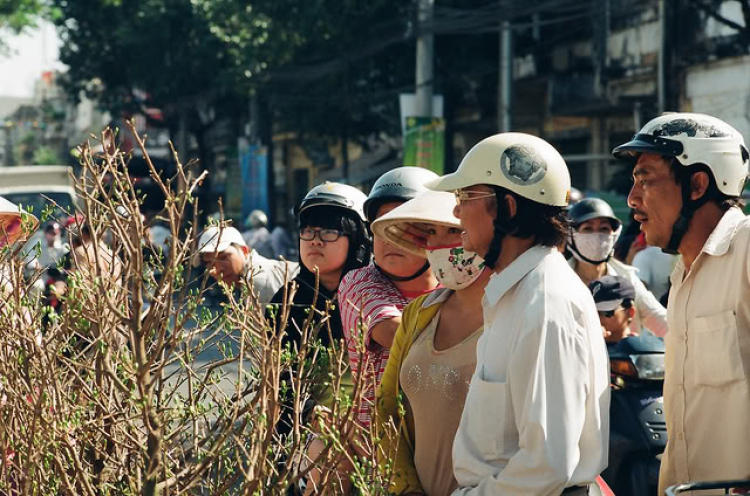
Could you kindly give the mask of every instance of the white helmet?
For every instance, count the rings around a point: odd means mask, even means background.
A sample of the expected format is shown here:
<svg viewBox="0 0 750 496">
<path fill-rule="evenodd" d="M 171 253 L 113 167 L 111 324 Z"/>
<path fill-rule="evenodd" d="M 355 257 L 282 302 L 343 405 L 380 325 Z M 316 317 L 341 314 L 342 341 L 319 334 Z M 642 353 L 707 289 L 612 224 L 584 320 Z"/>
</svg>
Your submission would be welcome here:
<svg viewBox="0 0 750 496">
<path fill-rule="evenodd" d="M 451 191 L 479 184 L 487 184 L 502 187 L 520 196 L 544 205 L 564 207 L 568 204 L 571 186 L 569 171 L 563 158 L 554 147 L 539 137 L 522 133 L 500 133 L 484 139 L 472 148 L 463 159 L 457 171 L 425 184 L 428 188 L 441 191 Z"/>
<path fill-rule="evenodd" d="M 379 177 L 373 186 L 364 205 L 365 213 L 369 222 L 373 221 L 379 207 L 385 203 L 392 202 L 407 202 L 427 190 L 426 183 L 439 177 L 435 172 L 419 167 L 405 166 L 390 170 Z"/>
<path fill-rule="evenodd" d="M 245 226 L 251 228 L 267 227 L 268 223 L 268 219 L 266 213 L 259 209 L 251 211 L 245 221 Z"/>
<path fill-rule="evenodd" d="M 364 222 L 366 222 L 363 205 L 367 198 L 363 192 L 352 186 L 334 182 L 326 182 L 315 187 L 309 191 L 300 204 L 296 213 L 298 214 L 311 207 L 318 206 L 332 206 L 347 209 L 356 212 L 360 219 Z"/>
<path fill-rule="evenodd" d="M 634 160 L 641 152 L 649 152 L 676 159 L 683 166 L 698 164 L 705 164 L 713 175 L 719 190 L 727 196 L 738 197 L 742 193 L 748 173 L 748 161 L 750 155 L 741 134 L 731 126 L 719 119 L 704 114 L 688 113 L 669 113 L 651 120 L 628 142 L 615 148 L 612 153 L 617 159 Z"/>
</svg>

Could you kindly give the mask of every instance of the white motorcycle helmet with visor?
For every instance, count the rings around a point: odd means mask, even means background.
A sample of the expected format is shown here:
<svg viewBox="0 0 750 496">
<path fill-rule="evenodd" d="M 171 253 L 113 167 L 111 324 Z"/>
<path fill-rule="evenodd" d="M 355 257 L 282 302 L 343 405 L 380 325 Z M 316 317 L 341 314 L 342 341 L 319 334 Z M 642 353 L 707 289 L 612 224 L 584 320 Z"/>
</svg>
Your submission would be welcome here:
<svg viewBox="0 0 750 496">
<path fill-rule="evenodd" d="M 723 195 L 730 198 L 741 196 L 749 173 L 750 154 L 741 134 L 733 127 L 721 120 L 708 115 L 693 113 L 669 113 L 651 120 L 628 142 L 616 147 L 612 152 L 615 158 L 635 162 L 642 153 L 651 153 L 674 159 L 675 163 L 688 168 L 695 166 L 696 171 L 703 167 L 708 169 L 718 191 Z M 670 240 L 663 250 L 667 253 L 676 253 L 694 212 L 711 198 L 707 195 L 695 200 L 690 199 L 689 181 L 682 180 L 683 206 L 679 217 L 673 226 Z"/>
</svg>

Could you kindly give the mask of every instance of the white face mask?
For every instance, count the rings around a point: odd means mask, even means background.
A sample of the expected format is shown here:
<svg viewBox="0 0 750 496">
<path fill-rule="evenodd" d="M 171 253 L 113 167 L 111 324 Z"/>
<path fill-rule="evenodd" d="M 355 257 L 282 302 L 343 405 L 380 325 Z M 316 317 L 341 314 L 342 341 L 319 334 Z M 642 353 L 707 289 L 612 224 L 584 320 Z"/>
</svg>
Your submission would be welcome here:
<svg viewBox="0 0 750 496">
<path fill-rule="evenodd" d="M 572 232 L 572 239 L 571 252 L 576 259 L 585 262 L 596 264 L 608 261 L 614 250 L 615 242 L 619 238 L 620 228 L 616 231 L 611 233 L 588 233 Z"/>
<path fill-rule="evenodd" d="M 454 246 L 446 246 L 431 248 L 426 248 L 427 258 L 433 273 L 437 279 L 444 287 L 455 290 L 463 289 L 471 285 L 481 274 L 484 270 L 484 260 L 474 252 L 467 251 L 460 245 Z"/>
</svg>

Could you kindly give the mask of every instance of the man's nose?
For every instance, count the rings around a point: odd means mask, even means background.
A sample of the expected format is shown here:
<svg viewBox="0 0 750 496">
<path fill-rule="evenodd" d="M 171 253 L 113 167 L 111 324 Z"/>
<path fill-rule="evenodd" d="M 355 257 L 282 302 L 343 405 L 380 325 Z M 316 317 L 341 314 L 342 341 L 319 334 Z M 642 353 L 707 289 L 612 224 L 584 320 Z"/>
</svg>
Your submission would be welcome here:
<svg viewBox="0 0 750 496">
<path fill-rule="evenodd" d="M 627 199 L 627 203 L 629 207 L 635 209 L 639 205 L 640 199 L 640 193 L 636 192 L 637 185 L 634 183 L 629 192 Z"/>
</svg>

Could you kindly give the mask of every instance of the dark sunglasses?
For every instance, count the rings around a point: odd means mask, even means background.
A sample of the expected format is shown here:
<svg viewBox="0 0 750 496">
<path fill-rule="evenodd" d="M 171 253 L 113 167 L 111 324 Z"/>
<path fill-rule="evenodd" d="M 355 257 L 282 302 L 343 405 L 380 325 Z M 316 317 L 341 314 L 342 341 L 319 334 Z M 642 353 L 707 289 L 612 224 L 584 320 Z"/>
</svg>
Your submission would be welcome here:
<svg viewBox="0 0 750 496">
<path fill-rule="evenodd" d="M 612 318 L 615 314 L 618 309 L 619 311 L 619 308 L 617 309 L 605 311 L 598 311 L 598 314 L 601 316 L 608 318 Z"/>
</svg>

